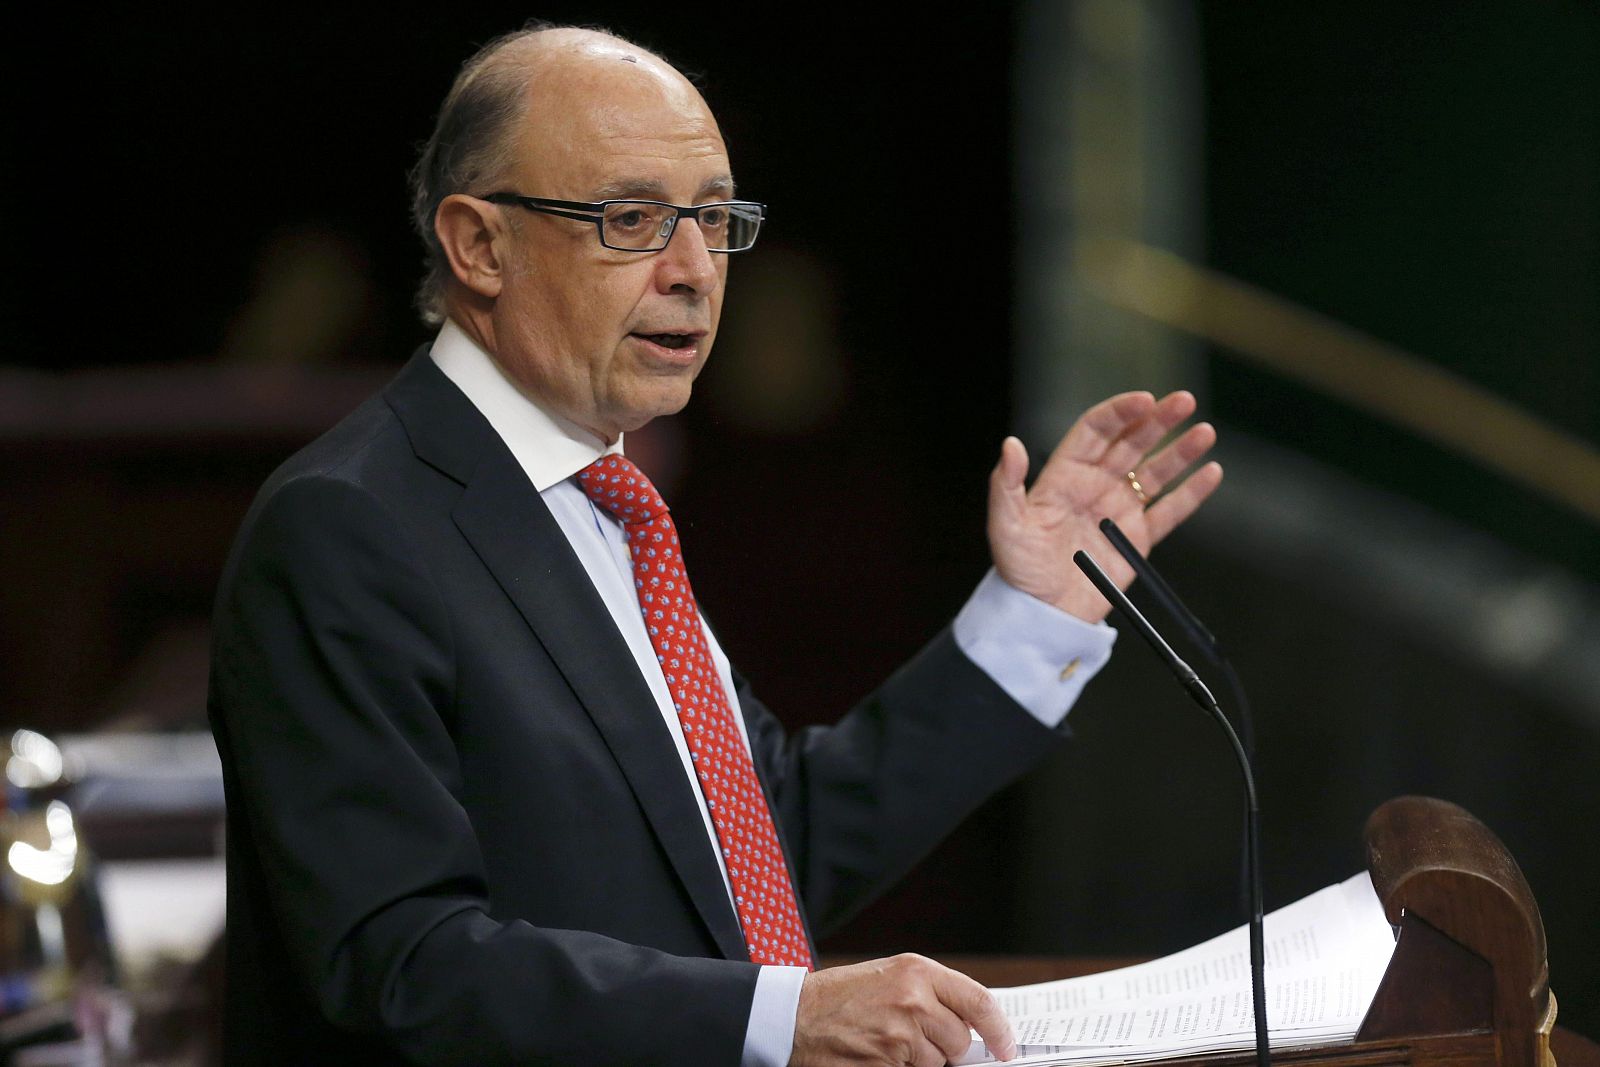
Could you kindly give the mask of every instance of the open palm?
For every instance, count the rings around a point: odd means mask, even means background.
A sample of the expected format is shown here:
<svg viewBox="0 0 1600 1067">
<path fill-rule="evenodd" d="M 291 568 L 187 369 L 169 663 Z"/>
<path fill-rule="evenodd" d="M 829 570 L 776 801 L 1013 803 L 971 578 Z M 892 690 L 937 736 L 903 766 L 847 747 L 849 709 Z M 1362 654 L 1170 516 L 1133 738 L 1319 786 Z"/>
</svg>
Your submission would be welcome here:
<svg viewBox="0 0 1600 1067">
<path fill-rule="evenodd" d="M 1190 515 L 1221 484 L 1220 464 L 1208 461 L 1170 492 L 1160 495 L 1210 450 L 1217 436 L 1209 423 L 1196 424 L 1153 453 L 1157 444 L 1194 413 L 1196 402 L 1191 393 L 1179 390 L 1158 400 L 1148 392 L 1123 393 L 1097 404 L 1077 420 L 1048 459 L 1031 489 L 1024 486 L 1029 460 L 1021 441 L 1007 437 L 991 477 L 987 527 L 993 561 L 1000 576 L 1013 586 L 1091 623 L 1103 619 L 1110 607 L 1071 561 L 1074 551 L 1086 549 L 1121 588 L 1132 582 L 1133 572 L 1098 531 L 1098 523 L 1109 516 L 1144 554 Z"/>
</svg>

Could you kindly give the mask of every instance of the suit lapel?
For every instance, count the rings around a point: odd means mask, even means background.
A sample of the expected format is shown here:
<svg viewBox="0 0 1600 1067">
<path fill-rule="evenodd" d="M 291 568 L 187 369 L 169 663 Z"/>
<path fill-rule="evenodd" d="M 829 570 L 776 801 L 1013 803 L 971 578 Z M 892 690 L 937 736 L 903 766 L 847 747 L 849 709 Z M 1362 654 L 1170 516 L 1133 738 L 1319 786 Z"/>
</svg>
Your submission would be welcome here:
<svg viewBox="0 0 1600 1067">
<path fill-rule="evenodd" d="M 458 528 L 513 603 L 564 676 L 620 766 L 644 814 L 718 947 L 730 959 L 748 959 L 747 950 L 673 741 L 630 651 L 560 528 L 508 450 L 478 412 L 422 351 L 389 389 L 388 399 L 405 425 L 418 456 L 466 486 L 452 514 Z"/>
</svg>

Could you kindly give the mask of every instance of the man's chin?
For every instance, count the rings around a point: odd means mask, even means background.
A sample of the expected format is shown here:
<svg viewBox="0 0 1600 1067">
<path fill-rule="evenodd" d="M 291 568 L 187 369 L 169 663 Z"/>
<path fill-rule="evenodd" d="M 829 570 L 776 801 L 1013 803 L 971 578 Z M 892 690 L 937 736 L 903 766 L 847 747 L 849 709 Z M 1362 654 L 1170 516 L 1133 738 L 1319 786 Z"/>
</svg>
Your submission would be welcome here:
<svg viewBox="0 0 1600 1067">
<path fill-rule="evenodd" d="M 653 419 L 674 415 L 683 410 L 689 402 L 691 390 L 686 381 L 681 389 L 661 390 L 652 391 L 649 395 L 630 399 L 617 421 L 622 432 L 629 433 L 637 431 L 650 423 Z"/>
</svg>

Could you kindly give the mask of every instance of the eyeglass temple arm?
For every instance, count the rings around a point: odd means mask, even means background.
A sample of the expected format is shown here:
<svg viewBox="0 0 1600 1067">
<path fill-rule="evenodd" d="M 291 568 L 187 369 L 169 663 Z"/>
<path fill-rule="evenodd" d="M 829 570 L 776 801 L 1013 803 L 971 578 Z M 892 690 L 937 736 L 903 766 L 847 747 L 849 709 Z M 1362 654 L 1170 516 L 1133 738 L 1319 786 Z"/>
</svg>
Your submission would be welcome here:
<svg viewBox="0 0 1600 1067">
<path fill-rule="evenodd" d="M 587 213 L 550 206 L 550 202 L 542 202 L 537 199 L 508 193 L 509 194 L 492 194 L 483 198 L 492 203 L 519 206 L 527 210 L 586 222 L 599 223 L 603 217 L 600 213 L 592 211 Z"/>
</svg>

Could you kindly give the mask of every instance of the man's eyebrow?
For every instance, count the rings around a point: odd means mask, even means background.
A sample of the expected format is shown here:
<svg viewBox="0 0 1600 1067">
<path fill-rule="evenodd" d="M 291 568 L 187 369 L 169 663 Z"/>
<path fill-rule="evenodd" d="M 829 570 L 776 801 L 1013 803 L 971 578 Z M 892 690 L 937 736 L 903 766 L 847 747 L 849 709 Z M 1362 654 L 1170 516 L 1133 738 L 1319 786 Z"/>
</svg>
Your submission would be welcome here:
<svg viewBox="0 0 1600 1067">
<path fill-rule="evenodd" d="M 665 183 L 656 179 L 623 179 L 605 183 L 596 188 L 593 195 L 596 201 L 619 199 L 647 199 L 663 201 L 667 200 Z M 733 195 L 735 186 L 732 176 L 724 174 L 708 179 L 702 183 L 695 196 L 696 201 L 714 196 L 729 200 Z"/>
</svg>

